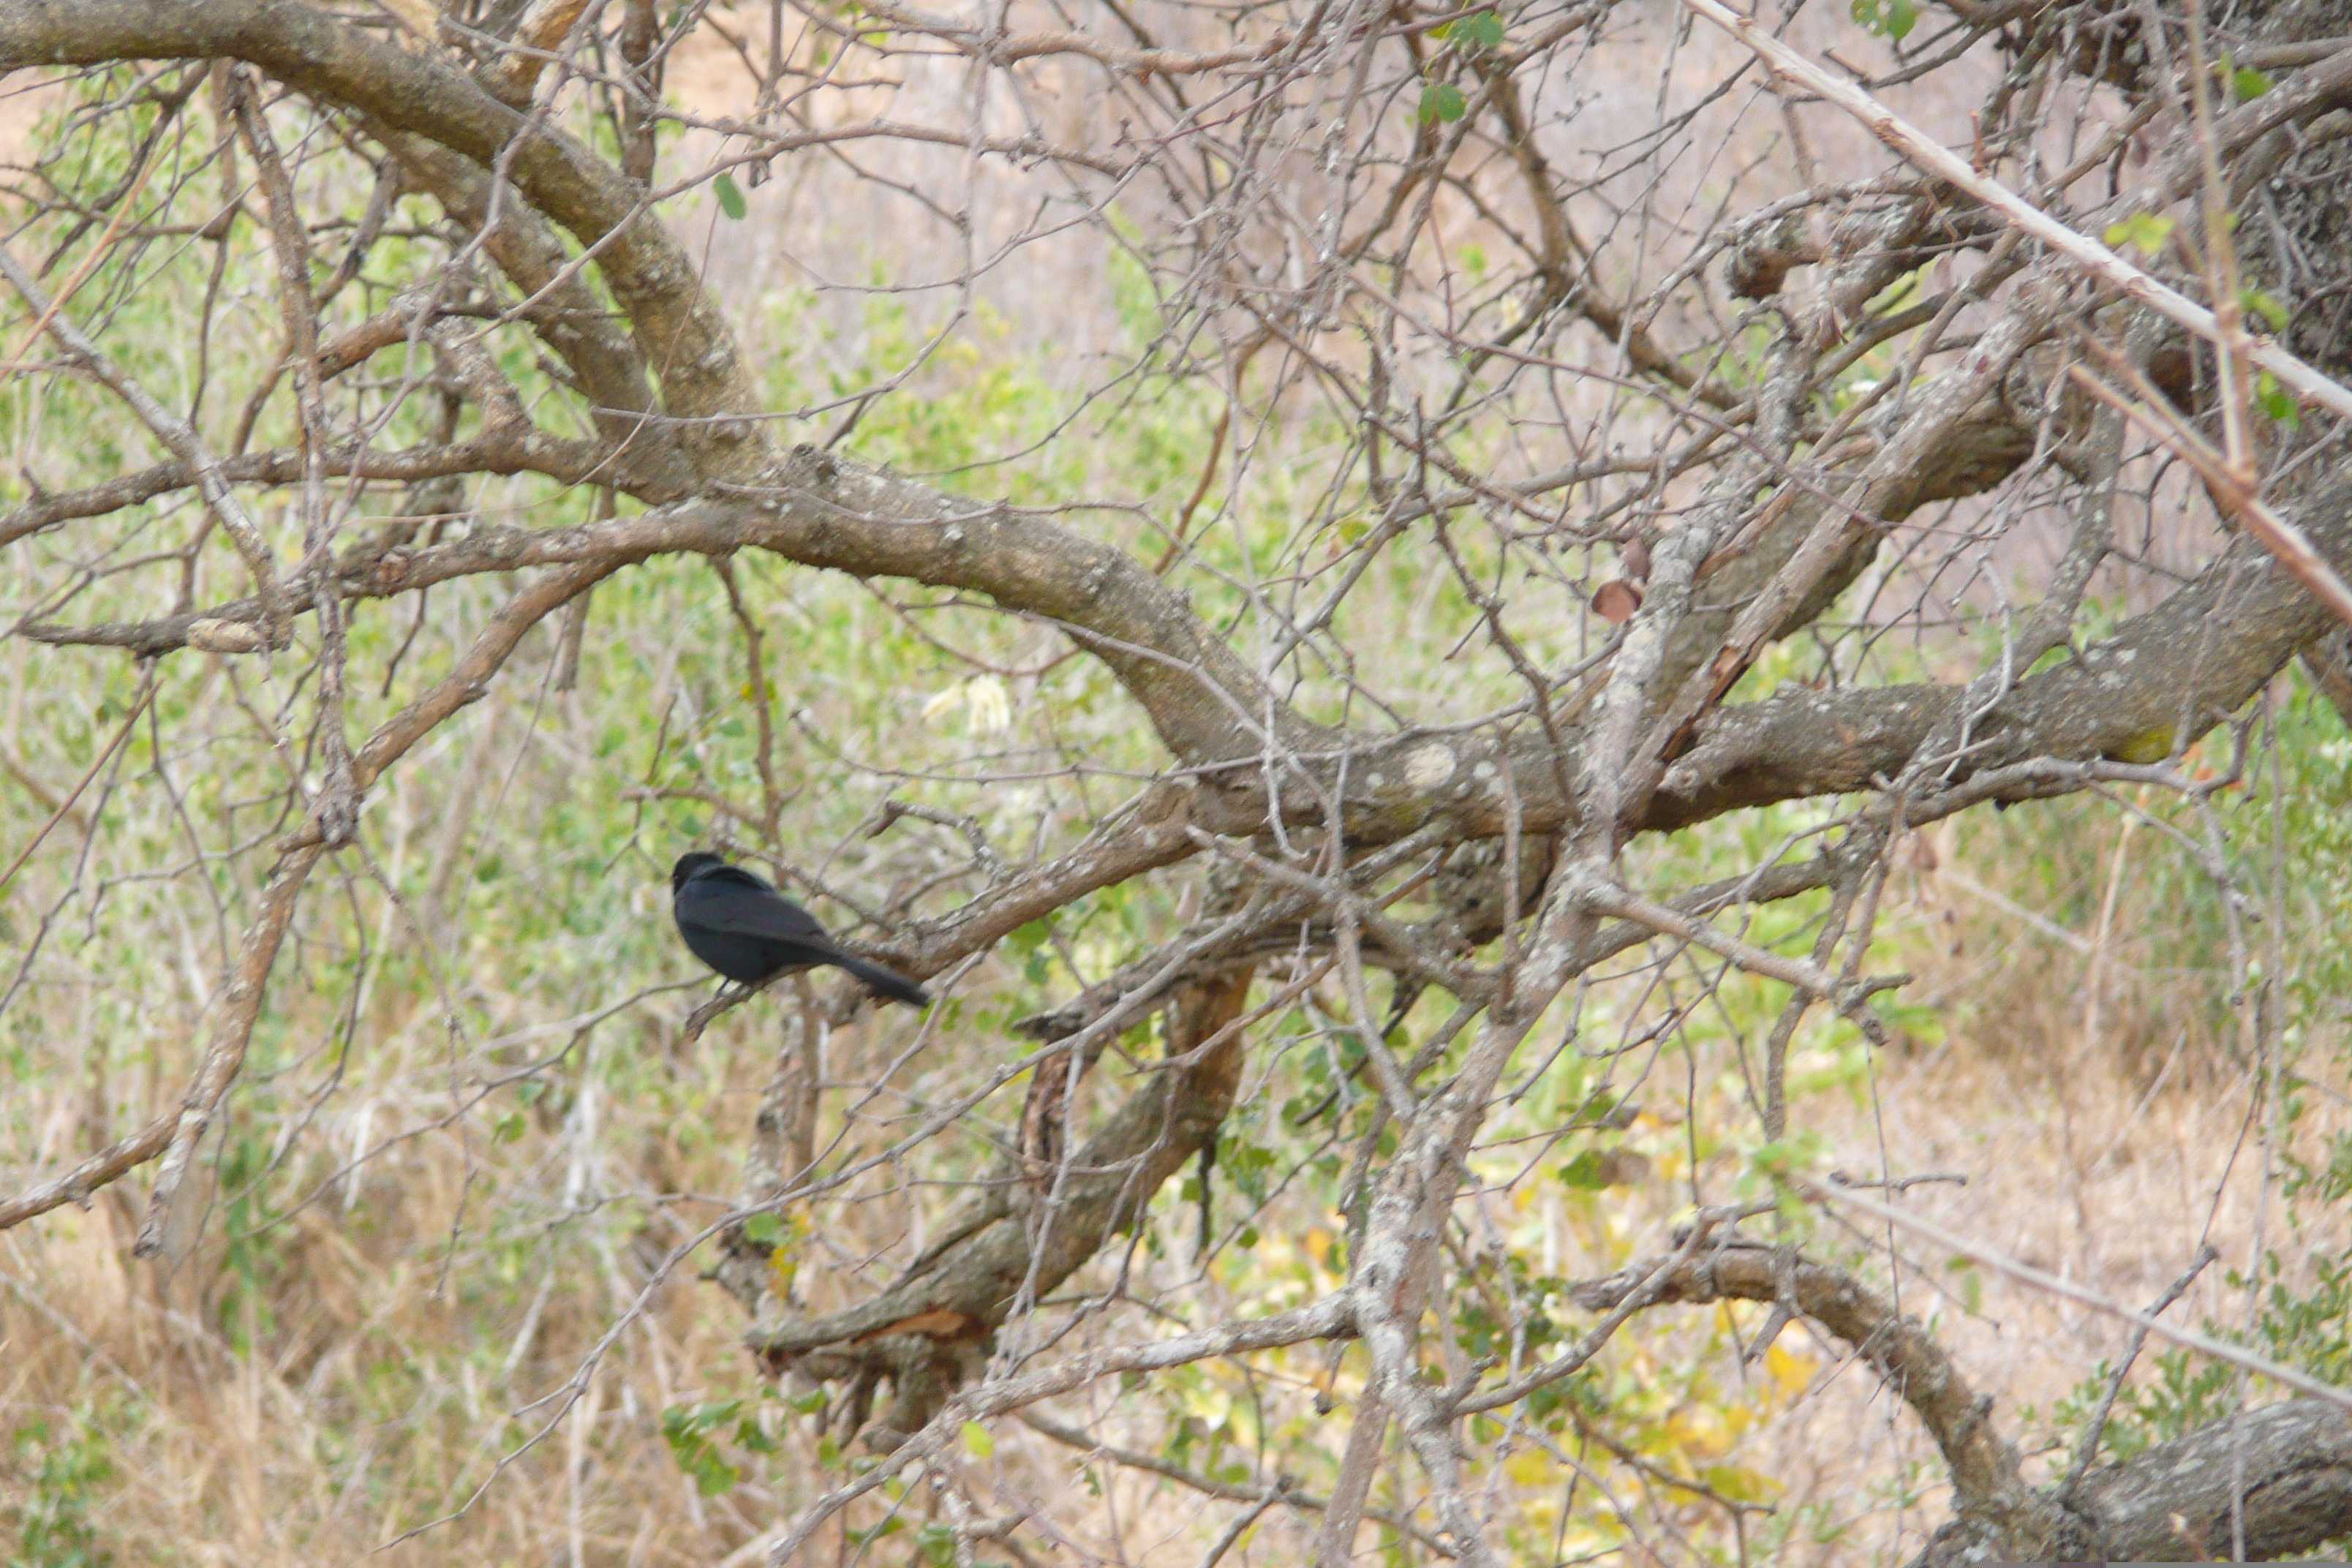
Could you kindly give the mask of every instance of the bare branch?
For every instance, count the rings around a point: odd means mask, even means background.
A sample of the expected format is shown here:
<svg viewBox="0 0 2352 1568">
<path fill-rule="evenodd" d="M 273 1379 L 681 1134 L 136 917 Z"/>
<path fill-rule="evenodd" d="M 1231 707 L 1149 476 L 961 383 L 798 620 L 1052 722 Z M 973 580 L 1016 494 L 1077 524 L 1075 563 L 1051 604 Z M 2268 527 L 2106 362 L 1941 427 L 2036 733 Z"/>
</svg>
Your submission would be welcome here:
<svg viewBox="0 0 2352 1568">
<path fill-rule="evenodd" d="M 1824 71 L 1793 48 L 1717 0 L 1683 0 L 1690 9 L 1750 47 L 1776 71 L 1844 110 L 1906 160 L 1977 199 L 2021 231 L 2068 258 L 2123 294 L 2211 342 L 2221 342 L 2225 334 L 2212 312 L 2130 264 L 2105 245 L 2053 218 L 1974 168 L 1848 81 Z M 2252 361 L 2308 400 L 2345 417 L 2352 417 L 2352 391 L 2275 344 L 2257 342 L 2250 349 Z"/>
<path fill-rule="evenodd" d="M 262 609 L 262 621 L 269 644 L 283 643 L 287 607 L 270 548 L 232 489 L 226 475 L 189 426 L 163 407 L 107 359 L 62 310 L 56 310 L 5 246 L 0 244 L 0 276 L 7 279 L 76 363 L 119 395 L 152 434 L 186 465 L 215 516 L 235 542 L 253 575 Z"/>
</svg>

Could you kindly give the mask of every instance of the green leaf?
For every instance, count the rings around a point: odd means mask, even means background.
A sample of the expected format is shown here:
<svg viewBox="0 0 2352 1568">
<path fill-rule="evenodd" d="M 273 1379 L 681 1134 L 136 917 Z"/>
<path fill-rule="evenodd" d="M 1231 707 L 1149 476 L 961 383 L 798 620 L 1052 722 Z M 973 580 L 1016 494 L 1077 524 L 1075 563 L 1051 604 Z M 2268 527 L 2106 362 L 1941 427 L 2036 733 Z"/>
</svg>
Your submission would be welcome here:
<svg viewBox="0 0 2352 1568">
<path fill-rule="evenodd" d="M 2150 256 L 2160 254 L 2175 228 L 2174 219 L 2142 211 L 2109 226 L 2105 235 L 2105 243 L 2112 248 L 2119 249 L 2129 247 Z"/>
<path fill-rule="evenodd" d="M 772 1248 L 781 1244 L 785 1237 L 786 1226 L 782 1216 L 770 1211 L 751 1215 L 743 1224 L 743 1232 L 746 1237 L 755 1245 Z"/>
<path fill-rule="evenodd" d="M 1466 110 L 1466 100 L 1462 90 L 1451 82 L 1428 82 L 1420 100 L 1418 117 L 1422 123 L 1450 122 L 1461 120 Z"/>
<path fill-rule="evenodd" d="M 2274 297 L 2258 289 L 2249 287 L 2241 290 L 2240 299 L 2242 308 L 2259 316 L 2267 322 L 2274 332 L 2285 332 L 2292 319 L 2287 308 Z"/>
<path fill-rule="evenodd" d="M 1505 37 L 1504 24 L 1496 14 L 1490 10 L 1458 19 L 1443 29 L 1445 38 L 1459 45 L 1465 42 L 1477 48 L 1490 50 L 1499 47 Z"/>
<path fill-rule="evenodd" d="M 2248 101 L 2260 97 L 2271 90 L 2273 84 L 2269 78 L 2260 70 L 2248 67 L 2238 67 L 2230 71 L 2231 87 L 2234 96 L 2240 101 Z"/>
<path fill-rule="evenodd" d="M 1757 1149 L 1752 1158 L 1755 1168 L 1775 1174 L 1801 1173 L 1820 1163 L 1825 1155 L 1826 1144 L 1821 1133 L 1802 1131 L 1783 1140 L 1765 1143 Z"/>
<path fill-rule="evenodd" d="M 682 1405 L 671 1405 L 663 1414 L 663 1429 L 667 1437 L 674 1441 L 706 1433 L 736 1418 L 740 1407 L 741 1400 L 709 1404 L 691 1408 Z"/>
<path fill-rule="evenodd" d="M 721 173 L 714 180 L 714 190 L 722 211 L 730 220 L 740 220 L 747 215 L 748 206 L 744 196 L 729 174 Z"/>
<path fill-rule="evenodd" d="M 1561 1170 L 1561 1181 L 1569 1187 L 1584 1190 L 1599 1190 L 1608 1185 L 1599 1151 L 1586 1148 Z"/>
<path fill-rule="evenodd" d="M 1916 0 L 1852 0 L 1851 13 L 1854 20 L 1867 31 L 1900 42 L 1916 26 L 1919 16 Z"/>
<path fill-rule="evenodd" d="M 662 1416 L 662 1434 L 681 1470 L 692 1479 L 703 1496 L 715 1496 L 732 1489 L 741 1479 L 741 1471 L 728 1462 L 709 1436 L 712 1429 L 736 1418 L 741 1404 L 740 1400 L 692 1408 L 677 1405 L 667 1408 Z"/>
<path fill-rule="evenodd" d="M 1970 1315 L 1982 1315 L 1983 1281 L 1972 1260 L 1965 1258 L 1953 1258 L 1947 1267 L 1958 1277 L 1958 1281 L 1964 1307 Z"/>
<path fill-rule="evenodd" d="M 715 1447 L 706 1446 L 699 1452 L 696 1459 L 684 1465 L 702 1496 L 718 1496 L 733 1489 L 741 1480 L 741 1471 L 720 1457 Z"/>
<path fill-rule="evenodd" d="M 521 1138 L 527 1130 L 527 1120 L 523 1113 L 518 1110 L 500 1117 L 494 1126 L 494 1142 L 500 1143 L 511 1142 Z"/>
<path fill-rule="evenodd" d="M 975 1459 L 985 1460 L 993 1456 L 996 1445 L 993 1437 L 984 1425 L 976 1421 L 966 1421 L 961 1427 L 961 1439 L 966 1449 Z"/>
<path fill-rule="evenodd" d="M 2294 396 L 2280 385 L 2270 373 L 2263 372 L 2257 377 L 2255 401 L 2264 415 L 2274 422 L 2290 429 L 2298 428 L 2300 420 L 2299 405 Z"/>
</svg>

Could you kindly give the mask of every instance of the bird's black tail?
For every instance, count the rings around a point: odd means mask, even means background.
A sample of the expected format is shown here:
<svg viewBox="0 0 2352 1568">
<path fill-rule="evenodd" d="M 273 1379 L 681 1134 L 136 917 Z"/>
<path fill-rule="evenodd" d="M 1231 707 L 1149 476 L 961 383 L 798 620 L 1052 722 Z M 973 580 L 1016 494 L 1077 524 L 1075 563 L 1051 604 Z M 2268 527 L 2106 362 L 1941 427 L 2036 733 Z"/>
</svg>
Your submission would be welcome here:
<svg viewBox="0 0 2352 1568">
<path fill-rule="evenodd" d="M 849 973 L 880 995 L 919 1006 L 927 1005 L 930 1000 L 929 994 L 922 986 L 887 968 L 841 952 L 829 960 Z"/>
</svg>

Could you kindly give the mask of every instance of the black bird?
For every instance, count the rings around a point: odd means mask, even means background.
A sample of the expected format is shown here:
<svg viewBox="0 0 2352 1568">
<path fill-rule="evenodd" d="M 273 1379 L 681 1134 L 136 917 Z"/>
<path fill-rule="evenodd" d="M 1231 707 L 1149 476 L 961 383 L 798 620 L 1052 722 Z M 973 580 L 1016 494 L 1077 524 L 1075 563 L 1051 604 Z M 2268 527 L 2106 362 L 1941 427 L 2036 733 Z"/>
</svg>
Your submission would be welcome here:
<svg viewBox="0 0 2352 1568">
<path fill-rule="evenodd" d="M 704 851 L 681 856 L 672 871 L 673 912 L 682 938 L 698 957 L 730 981 L 756 985 L 781 975 L 824 964 L 843 968 L 882 996 L 920 1005 L 929 1003 L 929 994 L 919 984 L 887 968 L 850 954 L 831 939 L 813 916 L 759 876 Z"/>
</svg>

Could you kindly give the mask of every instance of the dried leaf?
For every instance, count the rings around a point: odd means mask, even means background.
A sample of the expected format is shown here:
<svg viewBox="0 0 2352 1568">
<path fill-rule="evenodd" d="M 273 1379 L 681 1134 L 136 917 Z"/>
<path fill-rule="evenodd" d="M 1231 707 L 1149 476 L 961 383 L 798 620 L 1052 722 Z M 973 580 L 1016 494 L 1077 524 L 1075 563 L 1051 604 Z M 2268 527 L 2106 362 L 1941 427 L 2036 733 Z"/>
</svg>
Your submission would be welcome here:
<svg viewBox="0 0 2352 1568">
<path fill-rule="evenodd" d="M 1612 624 L 1622 624 L 1629 619 L 1643 603 L 1643 595 L 1641 587 L 1619 578 L 1604 584 L 1593 594 L 1591 603 L 1594 612 Z"/>
</svg>

